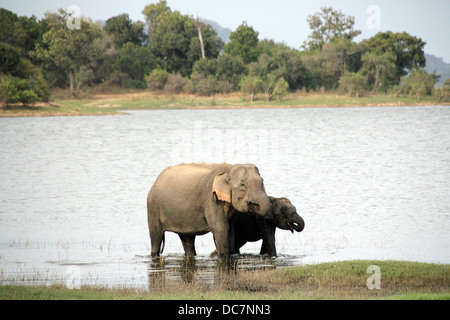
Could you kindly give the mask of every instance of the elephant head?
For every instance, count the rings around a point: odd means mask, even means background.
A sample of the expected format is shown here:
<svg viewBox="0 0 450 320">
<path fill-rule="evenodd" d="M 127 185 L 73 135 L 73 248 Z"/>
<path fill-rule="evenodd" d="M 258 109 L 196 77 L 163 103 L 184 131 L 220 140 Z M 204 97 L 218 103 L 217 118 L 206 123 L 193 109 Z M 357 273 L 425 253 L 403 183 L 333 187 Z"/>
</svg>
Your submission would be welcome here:
<svg viewBox="0 0 450 320">
<path fill-rule="evenodd" d="M 269 197 L 272 205 L 272 210 L 273 218 L 271 219 L 278 228 L 286 230 L 290 230 L 293 234 L 294 230 L 300 233 L 304 228 L 305 224 L 303 219 L 297 213 L 295 206 L 291 203 L 289 199 L 285 198 L 279 198 Z"/>
<path fill-rule="evenodd" d="M 270 218 L 270 212 L 271 206 L 269 198 L 266 193 L 262 179 L 256 166 L 248 164 L 243 165 L 235 165 L 227 172 L 220 173 L 215 177 L 213 185 L 213 196 L 215 201 L 223 201 L 232 205 L 235 210 L 242 212 L 252 212 L 257 214 L 266 218 Z"/>
</svg>

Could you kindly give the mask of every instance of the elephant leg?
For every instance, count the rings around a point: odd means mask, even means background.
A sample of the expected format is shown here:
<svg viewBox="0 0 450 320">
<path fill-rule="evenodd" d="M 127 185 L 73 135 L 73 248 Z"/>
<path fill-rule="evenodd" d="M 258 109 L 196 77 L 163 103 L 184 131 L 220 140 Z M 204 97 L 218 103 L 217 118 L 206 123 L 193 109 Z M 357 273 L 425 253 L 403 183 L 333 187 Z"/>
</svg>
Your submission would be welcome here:
<svg viewBox="0 0 450 320">
<path fill-rule="evenodd" d="M 195 235 L 191 236 L 183 235 L 179 235 L 183 245 L 186 257 L 187 256 L 191 256 L 189 257 L 196 256 L 195 245 Z"/>
<path fill-rule="evenodd" d="M 220 224 L 221 223 L 218 224 L 210 227 L 213 234 L 215 242 L 216 248 L 219 258 L 228 256 L 229 254 L 229 228 L 228 223 L 224 223 Z"/>
<path fill-rule="evenodd" d="M 216 249 L 219 257 L 223 257 L 228 256 L 229 252 L 228 240 L 228 230 L 224 230 L 220 229 L 221 230 L 217 230 L 213 231 L 214 236 L 216 241 Z M 225 228 L 223 229 L 227 229 L 229 228 Z"/>
<path fill-rule="evenodd" d="M 260 251 L 260 255 L 263 255 L 267 253 L 266 244 L 263 240 Z"/>
<path fill-rule="evenodd" d="M 234 216 L 230 221 L 229 226 L 229 238 L 228 236 L 229 241 L 228 244 L 229 254 L 239 254 L 239 247 L 236 246 L 235 237 L 235 224 L 236 220 Z"/>
<path fill-rule="evenodd" d="M 275 243 L 275 239 L 271 240 L 273 241 L 263 241 L 260 252 L 261 255 L 267 254 L 272 257 L 278 256 L 277 255 Z"/>
<path fill-rule="evenodd" d="M 151 255 L 152 257 L 159 256 L 161 253 L 161 245 L 164 240 L 164 231 L 156 230 L 151 230 L 150 232 L 151 246 Z"/>
<path fill-rule="evenodd" d="M 225 216 L 224 212 L 216 209 L 211 209 L 206 211 L 205 216 L 207 222 L 214 237 L 216 246 L 216 250 L 219 258 L 227 257 L 229 254 L 229 229 L 230 229 L 228 220 Z"/>
<path fill-rule="evenodd" d="M 263 237 L 263 242 L 261 248 L 260 254 L 263 255 L 263 254 L 267 254 L 272 257 L 273 257 L 277 256 L 275 240 L 275 227 L 266 226 L 268 227 L 265 229 L 265 233 Z"/>
</svg>

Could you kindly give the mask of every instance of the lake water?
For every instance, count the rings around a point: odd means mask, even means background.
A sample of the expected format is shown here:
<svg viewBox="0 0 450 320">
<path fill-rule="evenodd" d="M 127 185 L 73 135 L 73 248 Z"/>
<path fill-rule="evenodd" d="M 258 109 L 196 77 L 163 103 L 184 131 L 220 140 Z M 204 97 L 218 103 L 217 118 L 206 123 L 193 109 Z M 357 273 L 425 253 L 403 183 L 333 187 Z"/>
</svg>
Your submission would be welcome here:
<svg viewBox="0 0 450 320">
<path fill-rule="evenodd" d="M 339 260 L 366 259 L 389 259 L 445 263 L 450 263 L 450 106 L 354 108 L 312 108 L 294 109 L 133 111 L 123 116 L 79 117 L 0 118 L 0 284 L 14 283 L 30 284 L 73 283 L 150 288 L 163 278 L 165 284 L 195 278 L 213 286 L 217 275 L 216 259 L 208 257 L 215 248 L 211 233 L 196 239 L 198 257 L 188 264 L 183 257 L 183 249 L 178 236 L 167 232 L 163 263 L 149 259 L 150 247 L 146 217 L 146 198 L 150 187 L 160 172 L 168 166 L 184 162 L 210 162 L 253 163 L 258 166 L 269 195 L 289 198 L 305 221 L 305 230 L 300 233 L 278 230 L 276 235 L 278 259 L 261 259 L 258 255 L 261 242 L 249 243 L 240 250 L 247 254 L 239 257 L 238 268 L 271 268 Z"/>
</svg>

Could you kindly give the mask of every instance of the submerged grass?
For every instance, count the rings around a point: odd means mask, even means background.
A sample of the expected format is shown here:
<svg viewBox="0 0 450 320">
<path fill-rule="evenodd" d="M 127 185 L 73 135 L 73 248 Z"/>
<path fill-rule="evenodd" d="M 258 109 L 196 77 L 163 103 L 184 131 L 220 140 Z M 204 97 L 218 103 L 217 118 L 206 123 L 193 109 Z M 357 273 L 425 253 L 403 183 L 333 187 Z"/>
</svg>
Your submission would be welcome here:
<svg viewBox="0 0 450 320">
<path fill-rule="evenodd" d="M 212 300 L 282 300 L 305 299 L 397 299 L 401 300 L 422 299 L 450 299 L 450 265 L 433 264 L 397 261 L 343 261 L 304 266 L 267 270 L 240 271 L 223 277 L 212 289 L 194 281 L 189 283 L 182 283 L 178 286 L 161 287 L 148 291 L 125 288 L 112 290 L 103 288 L 91 287 L 83 287 L 79 290 L 70 290 L 63 286 L 0 286 L 0 299 L 76 299 L 137 300 L 199 300 L 203 299 Z M 381 289 L 369 290 L 365 284 L 370 274 L 366 273 L 367 269 L 371 264 L 380 267 L 381 277 Z"/>
</svg>

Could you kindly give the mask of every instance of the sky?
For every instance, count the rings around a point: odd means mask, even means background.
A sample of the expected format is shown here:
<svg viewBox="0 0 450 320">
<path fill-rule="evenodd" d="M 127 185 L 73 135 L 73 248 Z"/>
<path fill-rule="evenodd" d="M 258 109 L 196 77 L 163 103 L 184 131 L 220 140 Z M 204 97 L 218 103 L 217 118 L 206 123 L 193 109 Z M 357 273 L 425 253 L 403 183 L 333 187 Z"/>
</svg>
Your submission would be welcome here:
<svg viewBox="0 0 450 320">
<path fill-rule="evenodd" d="M 307 21 L 307 17 L 319 11 L 321 6 L 330 6 L 341 11 L 345 14 L 355 16 L 355 29 L 363 31 L 356 41 L 369 38 L 377 33 L 386 31 L 401 32 L 405 31 L 426 41 L 425 52 L 443 58 L 445 62 L 450 63 L 450 0 L 298 0 L 167 0 L 172 10 L 177 10 L 184 14 L 188 14 L 215 21 L 223 27 L 229 28 L 234 31 L 244 20 L 258 32 L 260 40 L 266 38 L 285 43 L 290 46 L 298 49 L 308 37 L 310 31 Z M 147 4 L 159 2 L 156 0 L 57 0 L 0 0 L 0 6 L 14 12 L 19 15 L 43 17 L 46 11 L 55 11 L 59 8 L 66 8 L 73 4 L 79 7 L 82 15 L 97 20 L 105 20 L 119 14 L 128 13 L 134 21 L 138 20 L 145 21 L 141 11 Z"/>
</svg>

